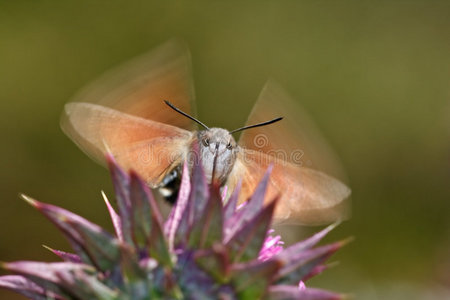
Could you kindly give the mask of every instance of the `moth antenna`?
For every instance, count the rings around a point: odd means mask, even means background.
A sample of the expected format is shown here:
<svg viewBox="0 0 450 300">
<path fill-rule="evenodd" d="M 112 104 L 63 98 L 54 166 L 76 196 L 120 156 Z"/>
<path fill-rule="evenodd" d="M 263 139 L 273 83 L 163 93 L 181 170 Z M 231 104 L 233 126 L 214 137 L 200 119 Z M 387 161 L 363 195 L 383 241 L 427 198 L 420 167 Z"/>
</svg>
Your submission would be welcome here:
<svg viewBox="0 0 450 300">
<path fill-rule="evenodd" d="M 209 130 L 209 127 L 207 126 L 203 123 L 195 118 L 184 112 L 179 109 L 173 105 L 173 104 L 166 100 L 163 101 L 171 108 L 177 112 L 194 121 L 202 126 L 206 129 Z"/>
<path fill-rule="evenodd" d="M 279 117 L 265 122 L 264 122 L 256 124 L 243 127 L 230 131 L 230 134 L 234 133 L 248 129 L 263 126 L 268 125 L 279 121 L 283 119 L 283 117 Z"/>
</svg>

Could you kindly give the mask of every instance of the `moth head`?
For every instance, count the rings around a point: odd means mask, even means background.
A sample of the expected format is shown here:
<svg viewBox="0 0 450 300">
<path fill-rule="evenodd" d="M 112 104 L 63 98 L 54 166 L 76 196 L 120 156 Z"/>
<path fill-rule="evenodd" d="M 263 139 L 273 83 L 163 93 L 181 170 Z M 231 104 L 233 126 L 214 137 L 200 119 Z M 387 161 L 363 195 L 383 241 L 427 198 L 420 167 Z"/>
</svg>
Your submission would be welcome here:
<svg viewBox="0 0 450 300">
<path fill-rule="evenodd" d="M 208 183 L 214 181 L 220 185 L 223 185 L 226 181 L 234 166 L 239 148 L 232 134 L 240 131 L 256 127 L 268 125 L 281 120 L 281 117 L 268 121 L 243 127 L 230 131 L 220 128 L 210 128 L 197 119 L 182 111 L 169 102 L 165 100 L 164 101 L 170 108 L 201 125 L 205 130 L 198 131 L 196 140 L 193 141 L 199 143 L 199 157 L 190 157 L 189 162 L 193 159 L 200 159 L 202 163 Z"/>
<path fill-rule="evenodd" d="M 220 128 L 210 128 L 210 129 L 199 131 L 198 134 L 199 152 L 207 179 L 211 182 L 213 178 L 218 181 L 219 184 L 224 184 L 235 163 L 238 150 L 236 141 L 233 137 L 227 130 Z"/>
<path fill-rule="evenodd" d="M 211 129 L 200 131 L 199 134 L 199 139 L 201 143 L 201 148 L 206 148 L 210 151 L 215 153 L 216 152 L 222 153 L 223 152 L 232 152 L 236 150 L 237 144 L 235 140 L 231 134 L 227 130 L 220 128 L 209 128 Z"/>
</svg>

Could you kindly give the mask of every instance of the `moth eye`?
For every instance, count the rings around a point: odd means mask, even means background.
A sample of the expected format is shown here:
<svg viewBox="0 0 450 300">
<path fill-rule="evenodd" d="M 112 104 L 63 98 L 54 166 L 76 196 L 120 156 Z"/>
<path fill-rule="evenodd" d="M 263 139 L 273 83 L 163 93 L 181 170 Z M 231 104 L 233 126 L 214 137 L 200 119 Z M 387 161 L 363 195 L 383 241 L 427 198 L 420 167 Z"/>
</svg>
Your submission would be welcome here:
<svg viewBox="0 0 450 300">
<path fill-rule="evenodd" d="M 228 143 L 226 146 L 227 149 L 230 150 L 232 149 L 232 147 L 231 143 Z"/>
<path fill-rule="evenodd" d="M 209 139 L 203 139 L 202 142 L 205 147 L 209 146 Z"/>
</svg>

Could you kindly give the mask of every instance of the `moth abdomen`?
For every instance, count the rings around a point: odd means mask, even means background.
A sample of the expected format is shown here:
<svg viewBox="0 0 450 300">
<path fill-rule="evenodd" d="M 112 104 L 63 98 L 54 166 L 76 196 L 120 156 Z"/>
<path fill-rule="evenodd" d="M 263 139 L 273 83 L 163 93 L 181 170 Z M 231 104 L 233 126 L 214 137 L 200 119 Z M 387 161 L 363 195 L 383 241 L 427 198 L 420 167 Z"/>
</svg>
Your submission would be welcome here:
<svg viewBox="0 0 450 300">
<path fill-rule="evenodd" d="M 181 166 L 178 166 L 174 168 L 169 172 L 167 174 L 162 180 L 158 188 L 158 190 L 161 195 L 165 200 L 171 204 L 175 204 L 178 196 L 178 192 L 181 182 L 181 176 L 182 170 Z"/>
</svg>

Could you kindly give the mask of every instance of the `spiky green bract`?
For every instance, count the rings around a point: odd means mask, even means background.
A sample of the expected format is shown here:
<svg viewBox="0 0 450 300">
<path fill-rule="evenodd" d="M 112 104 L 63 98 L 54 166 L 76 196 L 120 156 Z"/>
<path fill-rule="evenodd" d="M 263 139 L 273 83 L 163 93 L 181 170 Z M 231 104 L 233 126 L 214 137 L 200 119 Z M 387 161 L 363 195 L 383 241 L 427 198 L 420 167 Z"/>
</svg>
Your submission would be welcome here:
<svg viewBox="0 0 450 300">
<path fill-rule="evenodd" d="M 56 206 L 39 202 L 26 196 L 22 197 L 57 226 L 71 243 L 74 253 L 69 253 L 45 247 L 64 261 L 51 263 L 26 261 L 3 263 L 2 267 L 17 275 L 0 276 L 0 286 L 16 291 L 31 299 L 96 299 L 127 300 L 154 299 L 340 299 L 340 294 L 304 287 L 303 282 L 325 269 L 324 261 L 341 246 L 343 242 L 317 247 L 317 243 L 334 227 L 329 227 L 306 240 L 293 245 L 281 251 L 281 246 L 272 252 L 267 244 L 269 228 L 277 199 L 264 206 L 263 202 L 270 174 L 270 169 L 258 186 L 254 194 L 243 207 L 236 209 L 239 187 L 232 194 L 224 206 L 218 186 L 208 186 L 200 164 L 194 164 L 190 179 L 188 170 L 185 165 L 178 199 L 168 218 L 164 221 L 157 203 L 143 180 L 133 171 L 127 174 L 117 166 L 112 157 L 108 157 L 116 198 L 117 213 L 103 194 L 115 231 L 114 236 L 88 220 Z"/>
</svg>

